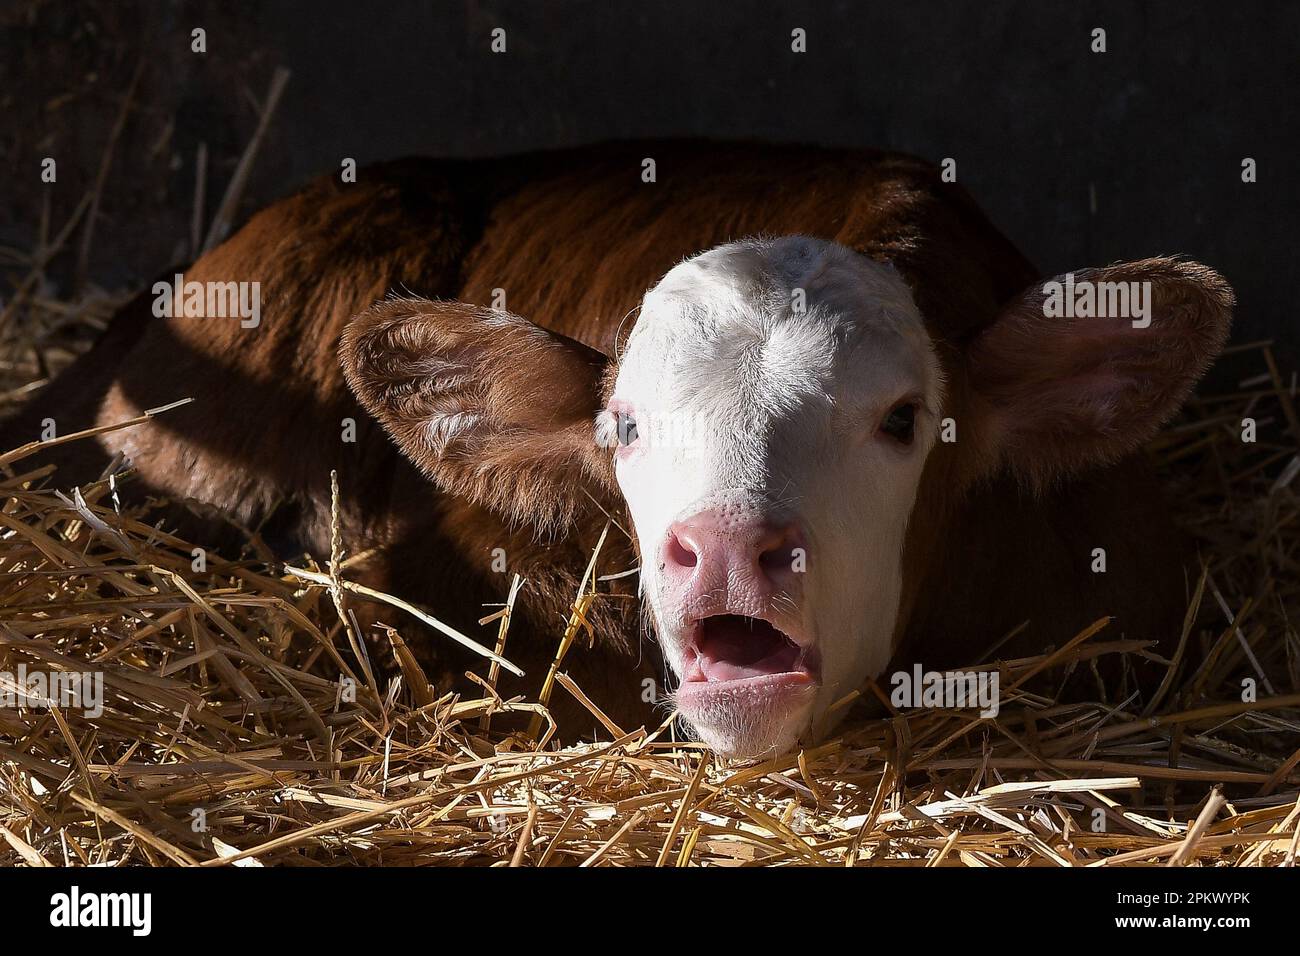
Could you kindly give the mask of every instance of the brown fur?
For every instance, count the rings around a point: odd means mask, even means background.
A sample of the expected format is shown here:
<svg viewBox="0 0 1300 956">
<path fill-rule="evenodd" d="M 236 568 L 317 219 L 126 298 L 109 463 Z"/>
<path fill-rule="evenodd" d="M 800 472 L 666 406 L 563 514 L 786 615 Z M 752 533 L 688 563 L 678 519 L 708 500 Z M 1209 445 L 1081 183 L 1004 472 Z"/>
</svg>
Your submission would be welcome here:
<svg viewBox="0 0 1300 956">
<path fill-rule="evenodd" d="M 353 548 L 383 548 L 360 572 L 368 582 L 417 600 L 472 634 L 484 602 L 502 600 L 509 577 L 490 571 L 492 548 L 505 548 L 510 568 L 529 578 L 508 652 L 530 678 L 502 685 L 507 694 L 536 685 L 553 650 L 582 568 L 607 515 L 629 528 L 604 453 L 591 442 L 591 423 L 617 342 L 647 288 L 682 257 L 746 235 L 802 233 L 838 242 L 900 270 L 938 343 L 961 436 L 956 446 L 938 446 L 927 466 L 907 546 L 899 643 L 930 664 L 962 663 L 1026 617 L 1034 620 L 1019 647 L 1064 641 L 1080 624 L 1109 613 L 1130 633 L 1162 639 L 1177 627 L 1187 558 L 1140 460 L 1123 459 L 1174 410 L 1223 340 L 1232 297 L 1221 279 L 1202 267 L 1156 259 L 1117 269 L 1156 281 L 1158 308 L 1182 318 L 1158 337 L 1108 338 L 1082 366 L 1077 349 L 1053 352 L 1034 313 L 1034 270 L 962 192 L 922 161 L 894 154 L 699 143 L 642 143 L 473 163 L 408 160 L 363 169 L 352 186 L 328 177 L 255 215 L 235 236 L 184 271 L 187 280 L 262 282 L 262 325 L 250 330 L 229 319 L 158 319 L 96 352 L 113 374 L 96 381 L 62 378 L 7 430 L 6 441 L 28 440 L 33 421 L 53 414 L 65 431 L 92 423 L 78 418 L 89 407 L 102 424 L 190 395 L 197 401 L 144 426 L 106 436 L 107 450 L 128 453 L 153 491 L 210 502 L 278 544 L 327 552 L 330 470 L 338 470 L 345 498 L 344 537 Z M 644 720 L 640 680 L 659 676 L 654 653 L 638 653 L 635 588 L 625 581 L 597 613 L 598 648 L 575 650 L 568 669 L 592 696 L 620 720 Z M 1139 384 L 1152 372 L 1160 381 L 1123 407 L 1041 401 L 1044 389 L 1108 362 Z M 413 424 L 431 407 L 482 412 L 491 427 L 444 440 Z M 472 662 L 436 638 L 424 651 L 447 681 Z M 616 531 L 599 570 L 632 568 L 637 555 Z M 524 322 L 489 310 L 494 289 L 504 289 L 508 310 L 557 335 L 542 338 Z M 1111 573 L 1090 575 L 1087 555 L 1096 546 L 1108 547 Z M 641 158 L 656 158 L 659 182 L 641 182 Z M 357 422 L 356 444 L 339 441 L 344 418 Z M 1064 418 L 1089 437 L 1062 439 Z M 1046 341 L 1047 363 L 1025 367 Z"/>
</svg>

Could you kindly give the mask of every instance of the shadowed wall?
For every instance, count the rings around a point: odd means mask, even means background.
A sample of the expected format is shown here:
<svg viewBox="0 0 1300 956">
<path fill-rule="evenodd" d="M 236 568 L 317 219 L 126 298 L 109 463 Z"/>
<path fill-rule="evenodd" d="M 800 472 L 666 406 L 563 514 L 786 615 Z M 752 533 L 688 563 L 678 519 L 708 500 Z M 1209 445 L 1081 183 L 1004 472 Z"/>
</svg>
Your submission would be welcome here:
<svg viewBox="0 0 1300 956">
<path fill-rule="evenodd" d="M 143 79 L 107 179 L 91 260 L 92 275 L 105 285 L 142 282 L 186 250 L 198 143 L 211 149 L 207 207 L 209 218 L 257 121 L 255 109 L 277 64 L 293 71 L 240 207 L 243 214 L 352 156 L 360 163 L 408 154 L 476 156 L 628 137 L 703 136 L 890 148 L 957 162 L 958 177 L 997 223 L 1046 273 L 1163 253 L 1184 253 L 1220 269 L 1239 292 L 1237 341 L 1269 336 L 1300 345 L 1283 256 L 1300 212 L 1294 99 L 1300 86 L 1300 6 L 1256 3 L 1227 16 L 1177 2 L 1098 4 L 1089 11 L 1022 1 L 971 4 L 629 2 L 625 0 L 360 4 L 344 0 L 269 4 L 233 13 L 213 2 L 14 4 L 4 12 L 0 80 L 7 119 L 0 144 L 8 188 L 0 192 L 0 239 L 30 241 L 40 216 L 39 162 L 47 154 L 61 159 L 53 222 L 66 218 L 94 178 L 112 122 L 137 63 Z M 190 30 L 207 29 L 207 54 L 190 52 Z M 1258 161 L 1258 183 L 1241 183 L 1242 158 Z M 488 49 L 493 28 L 506 29 L 507 53 Z M 807 30 L 807 53 L 791 52 L 791 30 Z M 1094 27 L 1106 29 L 1107 53 L 1090 52 Z"/>
</svg>

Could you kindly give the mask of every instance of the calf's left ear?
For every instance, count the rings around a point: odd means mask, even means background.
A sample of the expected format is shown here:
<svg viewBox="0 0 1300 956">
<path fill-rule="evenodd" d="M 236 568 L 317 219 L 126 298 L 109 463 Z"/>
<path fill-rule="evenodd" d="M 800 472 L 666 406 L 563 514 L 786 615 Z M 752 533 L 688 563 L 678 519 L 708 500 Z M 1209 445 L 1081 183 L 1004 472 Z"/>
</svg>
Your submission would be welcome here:
<svg viewBox="0 0 1300 956">
<path fill-rule="evenodd" d="M 1195 263 L 1168 258 L 1152 258 L 1059 276 L 1033 287 L 1005 307 L 1000 316 L 971 343 L 967 355 L 985 464 L 1007 467 L 1032 486 L 1041 487 L 1060 475 L 1114 460 L 1138 448 L 1174 415 L 1226 342 L 1235 298 L 1229 285 L 1216 271 Z"/>
<path fill-rule="evenodd" d="M 558 532 L 579 512 L 591 507 L 591 498 L 607 501 L 613 484 L 610 456 L 595 445 L 594 427 L 606 357 L 574 340 L 555 334 L 515 315 L 457 302 L 402 299 L 381 301 L 353 319 L 343 333 L 338 351 L 348 383 L 364 408 L 377 419 L 408 458 L 447 493 L 468 499 L 500 514 L 513 524 Z"/>
</svg>

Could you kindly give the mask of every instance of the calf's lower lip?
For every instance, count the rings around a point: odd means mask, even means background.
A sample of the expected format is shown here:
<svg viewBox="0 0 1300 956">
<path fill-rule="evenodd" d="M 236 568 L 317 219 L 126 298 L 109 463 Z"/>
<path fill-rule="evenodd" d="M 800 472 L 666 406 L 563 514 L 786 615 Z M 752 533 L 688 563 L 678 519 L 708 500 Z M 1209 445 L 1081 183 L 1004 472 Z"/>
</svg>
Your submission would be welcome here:
<svg viewBox="0 0 1300 956">
<path fill-rule="evenodd" d="M 677 707 L 688 717 L 692 717 L 704 709 L 723 701 L 733 708 L 760 708 L 772 710 L 790 710 L 818 686 L 817 681 L 806 673 L 786 672 L 780 674 L 719 682 L 701 681 L 685 681 L 679 687 L 676 694 Z"/>
</svg>

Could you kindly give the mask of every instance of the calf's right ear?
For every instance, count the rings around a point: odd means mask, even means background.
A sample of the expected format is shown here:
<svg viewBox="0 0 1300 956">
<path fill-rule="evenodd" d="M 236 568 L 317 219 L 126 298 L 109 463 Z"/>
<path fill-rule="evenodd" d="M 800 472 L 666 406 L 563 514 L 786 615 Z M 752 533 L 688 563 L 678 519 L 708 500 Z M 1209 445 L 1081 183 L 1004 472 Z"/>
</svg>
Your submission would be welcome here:
<svg viewBox="0 0 1300 956">
<path fill-rule="evenodd" d="M 512 523 L 552 533 L 560 531 L 593 499 L 608 500 L 615 487 L 610 455 L 596 445 L 593 423 L 601 402 L 601 384 L 607 361 L 603 354 L 509 313 L 456 302 L 393 298 L 378 303 L 349 322 L 340 342 L 340 357 L 347 381 L 363 407 L 379 421 L 405 455 L 443 490 L 494 510 Z"/>
<path fill-rule="evenodd" d="M 1233 291 L 1222 277 L 1202 264 L 1163 257 L 1074 272 L 1034 287 L 1005 306 L 1000 316 L 969 346 L 968 355 L 972 385 L 979 400 L 982 457 L 987 466 L 1005 465 L 1028 484 L 1040 488 L 1062 475 L 1115 460 L 1139 448 L 1175 413 L 1226 342 L 1234 303 Z M 1129 291 L 1132 296 L 1108 302 L 1145 302 L 1145 315 L 1137 320 L 1125 309 L 1096 308 L 1103 295 L 1116 296 Z M 1068 289 L 1095 294 L 1092 308 L 1082 309 L 1066 302 Z"/>
</svg>

